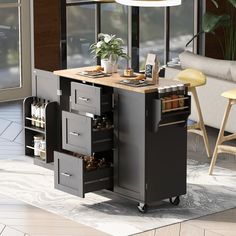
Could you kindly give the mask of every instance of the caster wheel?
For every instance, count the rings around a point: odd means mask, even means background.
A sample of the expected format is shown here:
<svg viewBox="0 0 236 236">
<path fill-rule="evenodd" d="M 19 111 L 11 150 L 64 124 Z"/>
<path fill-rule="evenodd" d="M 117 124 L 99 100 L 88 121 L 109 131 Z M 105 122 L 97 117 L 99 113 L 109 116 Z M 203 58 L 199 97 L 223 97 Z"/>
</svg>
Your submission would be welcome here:
<svg viewBox="0 0 236 236">
<path fill-rule="evenodd" d="M 174 200 L 171 198 L 169 198 L 169 200 L 171 204 L 176 206 L 179 205 L 180 201 L 180 199 L 178 195 Z"/>
<path fill-rule="evenodd" d="M 148 212 L 147 211 L 147 207 L 148 209 L 147 204 L 139 203 L 137 207 L 139 211 L 139 212 L 144 213 Z"/>
</svg>

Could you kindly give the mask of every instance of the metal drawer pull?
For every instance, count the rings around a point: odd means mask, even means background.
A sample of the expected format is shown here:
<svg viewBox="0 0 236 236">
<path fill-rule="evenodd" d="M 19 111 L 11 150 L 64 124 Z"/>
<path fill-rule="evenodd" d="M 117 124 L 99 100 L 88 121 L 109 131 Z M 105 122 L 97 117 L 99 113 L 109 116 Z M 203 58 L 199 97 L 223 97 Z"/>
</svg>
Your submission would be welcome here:
<svg viewBox="0 0 236 236">
<path fill-rule="evenodd" d="M 89 102 L 91 100 L 88 98 L 82 97 L 78 97 L 78 99 L 86 102 Z"/>
<path fill-rule="evenodd" d="M 169 126 L 177 124 L 185 123 L 187 121 L 183 120 L 181 121 L 173 122 L 164 124 L 160 124 L 159 127 Z"/>
<path fill-rule="evenodd" d="M 68 134 L 75 136 L 80 136 L 80 133 L 75 132 L 71 132 Z"/>
<path fill-rule="evenodd" d="M 65 177 L 70 177 L 73 176 L 67 173 L 63 173 L 62 171 L 61 175 Z"/>
</svg>

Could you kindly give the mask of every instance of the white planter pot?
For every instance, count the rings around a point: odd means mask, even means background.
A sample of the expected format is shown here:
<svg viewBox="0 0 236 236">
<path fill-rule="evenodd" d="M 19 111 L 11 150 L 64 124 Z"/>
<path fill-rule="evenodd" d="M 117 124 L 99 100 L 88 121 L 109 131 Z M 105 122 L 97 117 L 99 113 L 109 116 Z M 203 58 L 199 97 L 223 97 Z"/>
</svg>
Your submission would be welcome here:
<svg viewBox="0 0 236 236">
<path fill-rule="evenodd" d="M 105 68 L 104 69 L 104 73 L 108 73 L 108 74 L 112 73 L 117 72 L 118 66 L 118 64 L 111 61 L 107 59 L 102 59 L 101 62 L 101 67 Z"/>
</svg>

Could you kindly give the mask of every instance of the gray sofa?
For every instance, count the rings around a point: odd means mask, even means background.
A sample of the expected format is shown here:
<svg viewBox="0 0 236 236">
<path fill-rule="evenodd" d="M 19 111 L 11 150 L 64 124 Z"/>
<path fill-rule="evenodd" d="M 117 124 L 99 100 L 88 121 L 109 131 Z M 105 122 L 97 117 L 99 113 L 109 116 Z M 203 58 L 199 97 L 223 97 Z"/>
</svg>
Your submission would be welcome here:
<svg viewBox="0 0 236 236">
<path fill-rule="evenodd" d="M 174 78 L 178 72 L 182 69 L 190 68 L 197 69 L 201 71 L 207 75 L 207 83 L 205 86 L 199 87 L 197 89 L 204 119 L 206 125 L 217 128 L 220 128 L 225 108 L 228 100 L 220 96 L 225 91 L 236 88 L 236 61 L 231 61 L 221 60 L 209 58 L 191 53 L 192 52 L 185 51 L 179 55 L 181 67 L 167 67 L 165 75 L 166 78 Z M 232 132 L 236 132 L 236 106 L 233 106 L 226 128 L 226 131 Z M 197 116 L 195 104 L 193 101 L 192 106 L 192 111 L 190 119 L 197 120 Z"/>
</svg>

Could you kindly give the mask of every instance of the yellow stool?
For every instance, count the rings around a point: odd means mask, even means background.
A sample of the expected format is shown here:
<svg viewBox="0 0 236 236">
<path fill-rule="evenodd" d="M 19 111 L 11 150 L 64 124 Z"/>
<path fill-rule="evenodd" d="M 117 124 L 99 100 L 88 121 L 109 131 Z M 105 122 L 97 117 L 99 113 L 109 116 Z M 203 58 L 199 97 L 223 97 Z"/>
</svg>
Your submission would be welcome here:
<svg viewBox="0 0 236 236">
<path fill-rule="evenodd" d="M 199 120 L 196 124 L 189 126 L 188 127 L 188 132 L 194 133 L 203 136 L 205 146 L 208 158 L 209 156 L 210 158 L 210 149 L 209 142 L 205 127 L 198 97 L 196 89 L 196 87 L 202 86 L 206 84 L 206 76 L 201 72 L 197 70 L 193 69 L 186 69 L 182 71 L 176 76 L 176 79 L 184 83 L 186 83 L 190 84 L 189 90 L 192 94 L 195 101 L 196 106 Z"/>
<path fill-rule="evenodd" d="M 236 147 L 234 147 L 227 145 L 222 145 L 223 142 L 229 141 L 235 139 L 236 139 L 236 133 L 230 135 L 224 136 L 225 127 L 227 122 L 232 105 L 235 105 L 236 103 L 236 89 L 234 89 L 229 91 L 222 93 L 224 94 L 220 95 L 228 99 L 228 105 L 227 105 L 223 119 L 218 137 L 213 155 L 209 171 L 209 175 L 211 175 L 217 159 L 218 154 L 221 153 L 226 153 L 235 155 L 236 153 Z"/>
</svg>

